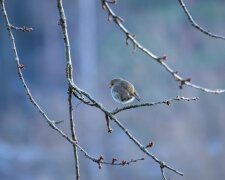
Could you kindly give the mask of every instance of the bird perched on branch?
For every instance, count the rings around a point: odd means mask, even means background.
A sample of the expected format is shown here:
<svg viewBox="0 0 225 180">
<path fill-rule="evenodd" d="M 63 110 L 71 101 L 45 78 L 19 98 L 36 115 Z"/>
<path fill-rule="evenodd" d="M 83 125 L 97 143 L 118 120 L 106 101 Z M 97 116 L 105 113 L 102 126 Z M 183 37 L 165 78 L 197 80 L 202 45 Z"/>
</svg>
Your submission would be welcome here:
<svg viewBox="0 0 225 180">
<path fill-rule="evenodd" d="M 111 94 L 114 100 L 119 103 L 126 104 L 132 102 L 134 99 L 138 99 L 136 100 L 140 101 L 140 98 L 133 85 L 128 81 L 121 78 L 115 78 L 110 81 Z"/>
</svg>

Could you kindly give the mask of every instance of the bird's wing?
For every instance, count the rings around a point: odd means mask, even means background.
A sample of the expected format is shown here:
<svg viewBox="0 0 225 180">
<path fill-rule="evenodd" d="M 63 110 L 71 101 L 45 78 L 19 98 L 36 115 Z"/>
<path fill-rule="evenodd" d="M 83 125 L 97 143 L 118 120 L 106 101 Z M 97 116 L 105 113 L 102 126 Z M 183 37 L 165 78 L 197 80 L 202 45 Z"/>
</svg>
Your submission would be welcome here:
<svg viewBox="0 0 225 180">
<path fill-rule="evenodd" d="M 129 95 L 130 96 L 135 97 L 139 102 L 141 100 L 139 95 L 136 91 L 133 85 L 129 82 L 125 80 L 124 79 L 122 84 L 121 82 L 121 86 L 126 90 Z"/>
<path fill-rule="evenodd" d="M 117 94 L 118 92 L 118 94 L 120 97 L 121 101 L 126 101 L 132 98 L 131 94 L 129 93 L 127 89 L 122 86 L 116 85 L 116 87 L 115 85 L 113 89 Z"/>
</svg>

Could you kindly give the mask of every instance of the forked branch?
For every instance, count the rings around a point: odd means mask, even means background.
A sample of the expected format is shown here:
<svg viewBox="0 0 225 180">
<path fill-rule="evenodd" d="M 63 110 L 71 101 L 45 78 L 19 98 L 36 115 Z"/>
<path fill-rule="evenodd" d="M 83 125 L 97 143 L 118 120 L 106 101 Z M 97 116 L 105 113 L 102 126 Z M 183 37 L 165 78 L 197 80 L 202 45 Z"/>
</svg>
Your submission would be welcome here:
<svg viewBox="0 0 225 180">
<path fill-rule="evenodd" d="M 97 108 L 102 111 L 107 119 L 108 124 L 110 120 L 114 121 L 117 125 L 128 137 L 141 151 L 158 163 L 162 171 L 164 172 L 164 169 L 168 169 L 178 174 L 183 176 L 183 173 L 180 172 L 174 168 L 173 168 L 157 158 L 156 156 L 149 152 L 147 148 L 150 146 L 148 145 L 142 145 L 129 131 L 117 118 L 115 115 L 116 114 L 120 112 L 128 109 L 141 107 L 146 106 L 151 106 L 161 104 L 165 104 L 170 105 L 171 102 L 176 101 L 182 101 L 180 100 L 189 101 L 198 99 L 196 98 L 186 98 L 177 96 L 176 98 L 166 100 L 158 102 L 152 103 L 144 103 L 139 105 L 135 105 L 125 106 L 124 108 L 118 109 L 113 110 L 115 111 L 110 111 L 106 109 L 103 105 L 96 101 L 91 95 L 77 87 L 74 83 L 70 82 L 72 83 L 70 84 L 73 89 L 75 96 L 81 101 L 85 104 L 93 106 Z M 108 129 L 108 131 L 112 132 L 110 128 L 107 123 Z"/>
<path fill-rule="evenodd" d="M 20 63 L 20 59 L 18 55 L 14 36 L 12 30 L 12 29 L 17 30 L 22 30 L 20 29 L 16 29 L 10 24 L 6 9 L 5 7 L 4 0 L 0 0 L 0 4 L 3 15 L 12 45 L 13 52 L 17 66 L 18 74 L 20 80 L 25 90 L 26 94 L 30 101 L 44 118 L 51 128 L 58 132 L 58 133 L 70 143 L 78 148 L 84 155 L 86 157 L 100 166 L 102 164 L 109 165 L 122 166 L 137 162 L 145 159 L 143 158 L 134 159 L 128 160 L 122 160 L 120 161 L 115 158 L 112 158 L 112 161 L 105 161 L 101 158 L 96 158 L 92 156 L 79 145 L 77 141 L 71 138 L 66 134 L 59 128 L 58 129 L 57 124 L 59 124 L 63 122 L 64 121 L 59 121 L 51 120 L 43 109 L 41 108 L 32 95 L 27 85 L 22 72 L 24 66 Z"/>
</svg>

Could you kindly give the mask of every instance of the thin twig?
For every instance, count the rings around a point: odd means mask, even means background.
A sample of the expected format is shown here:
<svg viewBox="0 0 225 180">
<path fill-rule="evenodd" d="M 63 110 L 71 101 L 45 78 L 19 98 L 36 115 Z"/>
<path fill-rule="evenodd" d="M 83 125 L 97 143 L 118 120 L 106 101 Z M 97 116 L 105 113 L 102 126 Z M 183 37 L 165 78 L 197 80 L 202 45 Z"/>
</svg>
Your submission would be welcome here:
<svg viewBox="0 0 225 180">
<path fill-rule="evenodd" d="M 163 163 L 160 167 L 162 176 L 164 180 L 167 180 L 164 172 L 164 166 Z"/>
<path fill-rule="evenodd" d="M 113 20 L 115 23 L 121 30 L 125 35 L 126 37 L 126 43 L 127 45 L 130 40 L 133 44 L 133 50 L 137 49 L 137 48 L 142 51 L 142 52 L 156 61 L 168 72 L 170 73 L 175 80 L 179 82 L 179 87 L 181 88 L 185 85 L 202 91 L 204 92 L 216 94 L 224 93 L 225 91 L 225 89 L 215 89 L 217 90 L 210 89 L 196 85 L 190 82 L 190 78 L 184 78 L 178 75 L 177 71 L 175 71 L 164 61 L 168 58 L 165 56 L 160 56 L 162 57 L 157 56 L 144 47 L 138 42 L 133 34 L 129 32 L 123 24 L 123 22 L 122 18 L 116 15 L 111 8 L 108 3 L 104 0 L 100 0 L 102 4 L 103 9 L 107 11 L 108 15 L 108 18 Z"/>
<path fill-rule="evenodd" d="M 31 94 L 29 89 L 27 85 L 23 76 L 21 65 L 17 51 L 16 45 L 15 43 L 15 39 L 13 34 L 11 30 L 11 26 L 8 17 L 7 12 L 5 8 L 4 0 L 0 0 L 1 5 L 3 14 L 7 28 L 12 45 L 12 49 L 15 57 L 15 60 L 17 67 L 19 79 L 20 79 L 22 84 L 25 89 L 27 95 L 32 104 L 35 106 L 45 119 L 46 119 L 50 126 L 54 126 L 54 121 L 50 120 L 48 117 L 35 100 Z"/>
<path fill-rule="evenodd" d="M 25 32 L 32 32 L 33 30 L 33 28 L 25 27 L 27 26 L 19 27 L 12 25 L 10 25 L 10 28 L 14 30 L 19 30 Z"/>
<path fill-rule="evenodd" d="M 75 131 L 75 124 L 73 116 L 73 110 L 72 99 L 73 95 L 71 90 L 68 86 L 68 97 L 69 111 L 70 123 L 70 127 L 72 138 L 76 143 L 77 141 L 77 139 Z M 79 162 L 78 154 L 77 149 L 77 147 L 74 143 L 73 146 L 75 162 L 76 175 L 76 179 L 79 180 L 80 178 Z"/>
<path fill-rule="evenodd" d="M 21 65 L 19 59 L 16 48 L 14 36 L 13 35 L 11 29 L 12 28 L 9 22 L 7 14 L 5 8 L 4 4 L 4 0 L 0 0 L 4 17 L 12 44 L 18 71 L 18 74 L 21 81 L 32 104 L 36 107 L 52 128 L 58 132 L 72 144 L 76 146 L 80 150 L 84 153 L 84 155 L 90 159 L 92 158 L 94 162 L 98 163 L 99 164 L 109 164 L 113 165 L 117 163 L 113 162 L 115 163 L 109 163 L 102 160 L 102 158 L 94 158 L 87 153 L 84 149 L 77 144 L 76 138 L 72 139 L 63 132 L 55 125 L 55 121 L 50 120 L 49 118 L 36 102 L 32 96 L 26 83 L 23 77 Z M 169 166 L 163 162 L 161 161 L 147 150 L 146 147 L 141 144 L 137 139 L 133 137 L 129 131 L 125 128 L 123 124 L 121 124 L 113 114 L 105 109 L 101 104 L 96 101 L 87 93 L 78 88 L 73 84 L 72 73 L 72 64 L 69 62 L 67 62 L 67 78 L 69 82 L 69 90 L 73 90 L 79 94 L 79 95 L 83 95 L 88 99 L 90 100 L 91 104 L 91 105 L 96 107 L 102 111 L 121 128 L 132 141 L 146 154 L 159 164 L 161 169 L 166 168 L 180 175 L 184 175 L 182 173 Z M 66 57 L 67 61 L 71 60 L 70 51 L 67 50 L 70 49 L 69 43 L 69 39 L 64 38 L 64 39 L 66 50 Z M 66 35 L 67 37 L 68 38 L 66 24 L 64 23 L 62 17 L 60 20 L 60 24 L 62 28 L 64 36 Z M 58 5 L 62 7 L 62 1 L 58 0 Z M 123 165 L 127 163 L 123 160 L 119 165 Z M 59 8 L 59 13 L 64 13 L 63 11 L 64 10 Z M 72 98 L 69 96 L 68 98 L 70 103 Z M 69 106 L 71 111 L 72 109 L 72 104 Z M 137 160 L 132 160 L 129 162 L 133 162 Z M 72 95 L 72 92 L 69 92 L 69 94 Z M 84 99 L 80 98 L 81 102 Z M 71 119 L 73 120 L 73 118 L 71 115 Z M 65 15 L 64 17 L 64 22 L 65 20 Z M 163 172 L 162 170 L 162 174 L 164 174 Z M 88 101 L 83 101 L 86 102 Z M 60 15 L 61 18 L 61 14 Z"/>
<path fill-rule="evenodd" d="M 73 92 L 70 86 L 70 81 L 74 82 L 73 81 L 73 68 L 72 64 L 70 48 L 70 44 L 68 35 L 66 18 L 62 2 L 62 0 L 57 0 L 57 5 L 59 13 L 60 19 L 60 25 L 63 33 L 63 37 L 64 41 L 66 58 L 67 64 L 66 71 L 66 75 L 68 82 L 68 98 L 69 110 L 70 124 L 70 128 L 72 136 L 72 140 L 74 141 L 78 141 L 77 140 L 75 129 L 75 124 L 73 114 L 73 107 L 72 102 Z M 76 179 L 78 180 L 80 179 L 79 162 L 78 156 L 77 147 L 74 143 L 73 145 L 73 148 L 75 161 Z"/>
<path fill-rule="evenodd" d="M 179 3 L 187 16 L 189 21 L 190 21 L 191 25 L 198 30 L 208 36 L 219 39 L 225 40 L 225 37 L 220 35 L 215 34 L 206 29 L 202 27 L 197 23 L 195 21 L 191 15 L 186 7 L 185 2 L 184 4 L 183 0 L 178 0 Z"/>
<path fill-rule="evenodd" d="M 137 163 L 135 162 L 146 160 L 143 158 L 134 159 L 128 160 L 123 160 L 119 162 L 117 158 L 112 158 L 112 161 L 111 162 L 105 161 L 104 162 L 104 158 L 101 154 L 98 158 L 92 156 L 86 151 L 77 143 L 76 144 L 77 148 L 83 153 L 85 157 L 98 164 L 98 165 L 100 169 L 102 164 L 106 165 L 121 166 L 128 165 L 132 163 Z"/>
<path fill-rule="evenodd" d="M 89 159 L 93 162 L 98 164 L 100 166 L 102 164 L 107 165 L 111 165 L 120 166 L 129 165 L 130 163 L 134 163 L 139 161 L 143 161 L 144 159 L 145 158 L 132 159 L 127 161 L 123 160 L 121 162 L 117 162 L 119 161 L 115 158 L 112 158 L 112 161 L 110 162 L 102 160 L 104 159 L 102 155 L 98 158 L 95 157 L 91 155 L 83 148 L 76 142 L 74 142 L 71 138 L 67 136 L 66 140 L 67 139 L 71 144 L 77 145 L 75 146 L 83 153 L 85 157 Z"/>
<path fill-rule="evenodd" d="M 169 105 L 174 101 L 179 101 L 184 100 L 186 101 L 197 100 L 197 97 L 188 98 L 179 96 L 176 97 L 171 99 L 155 102 L 150 102 L 138 104 L 130 105 L 125 106 L 121 108 L 117 108 L 114 110 L 110 112 L 114 115 L 122 111 L 135 108 L 150 106 L 156 106 L 154 105 L 164 104 Z"/>
<path fill-rule="evenodd" d="M 160 165 L 161 168 L 162 164 L 164 167 L 182 176 L 183 176 L 183 173 L 171 167 L 165 163 L 160 160 L 154 155 L 147 150 L 146 146 L 142 145 L 125 127 L 116 117 L 101 104 L 95 100 L 95 99 L 91 97 L 91 95 L 77 87 L 74 83 L 71 82 L 71 86 L 75 92 L 79 93 L 77 94 L 82 94 L 92 102 L 96 108 L 100 109 L 105 115 L 106 116 L 107 116 L 119 126 L 129 138 L 135 144 L 139 147 L 140 150 L 150 157 L 156 162 Z M 179 99 L 181 100 L 185 100 L 189 98 L 187 98 Z M 190 98 L 191 101 L 194 98 Z M 88 101 L 84 101 L 85 104 Z M 82 100 L 81 98 L 80 100 Z"/>
</svg>

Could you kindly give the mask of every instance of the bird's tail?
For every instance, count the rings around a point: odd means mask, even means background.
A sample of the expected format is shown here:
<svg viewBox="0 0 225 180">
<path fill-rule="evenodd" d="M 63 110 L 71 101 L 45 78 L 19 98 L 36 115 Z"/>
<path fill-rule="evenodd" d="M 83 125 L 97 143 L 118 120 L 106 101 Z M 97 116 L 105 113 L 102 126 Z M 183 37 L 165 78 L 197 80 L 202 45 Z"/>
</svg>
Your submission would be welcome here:
<svg viewBox="0 0 225 180">
<path fill-rule="evenodd" d="M 134 96 L 139 102 L 141 99 L 138 93 L 136 92 L 134 92 Z"/>
</svg>

